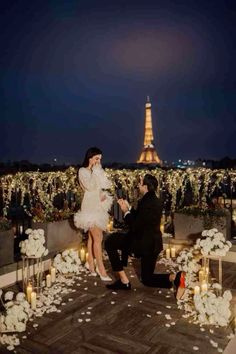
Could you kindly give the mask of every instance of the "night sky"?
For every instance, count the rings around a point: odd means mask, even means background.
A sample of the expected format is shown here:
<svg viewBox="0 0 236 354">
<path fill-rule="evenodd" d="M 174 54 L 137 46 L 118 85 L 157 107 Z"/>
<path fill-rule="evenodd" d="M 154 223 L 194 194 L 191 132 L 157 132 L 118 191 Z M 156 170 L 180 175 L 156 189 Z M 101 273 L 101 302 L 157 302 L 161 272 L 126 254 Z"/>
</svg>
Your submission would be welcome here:
<svg viewBox="0 0 236 354">
<path fill-rule="evenodd" d="M 236 119 L 236 1 L 198 0 L 131 1 L 109 0 L 68 0 L 26 1 L 2 0 L 0 7 L 0 36 L 1 40 L 0 71 L 0 161 L 27 159 L 32 162 L 52 162 L 55 157 L 59 163 L 80 163 L 87 148 L 94 145 L 102 148 L 104 162 L 135 162 L 139 156 L 143 144 L 144 124 L 144 107 L 147 95 L 151 98 L 155 143 L 161 159 L 166 160 L 207 158 L 218 159 L 228 156 L 235 159 Z"/>
</svg>

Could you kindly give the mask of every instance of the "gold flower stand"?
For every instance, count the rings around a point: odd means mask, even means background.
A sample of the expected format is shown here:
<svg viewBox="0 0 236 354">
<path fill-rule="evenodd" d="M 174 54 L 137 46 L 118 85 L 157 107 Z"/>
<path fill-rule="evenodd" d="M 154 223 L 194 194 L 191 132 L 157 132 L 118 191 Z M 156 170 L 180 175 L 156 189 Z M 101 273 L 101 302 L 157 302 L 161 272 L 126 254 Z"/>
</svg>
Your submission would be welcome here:
<svg viewBox="0 0 236 354">
<path fill-rule="evenodd" d="M 36 258 L 38 257 L 32 257 L 22 256 L 23 263 L 22 270 L 22 275 L 23 291 L 26 292 L 27 287 L 30 283 L 35 290 L 36 292 L 38 296 L 41 292 L 42 288 L 43 270 L 43 266 L 42 257 Z"/>
<path fill-rule="evenodd" d="M 210 260 L 218 261 L 218 281 L 221 287 L 221 289 L 220 293 L 222 293 L 222 283 L 223 281 L 222 276 L 223 278 L 222 271 L 222 257 L 220 256 L 215 256 L 207 255 L 209 256 L 204 256 L 202 259 L 202 265 L 206 279 L 205 279 L 207 282 L 208 283 L 209 274 L 209 270 Z"/>
</svg>

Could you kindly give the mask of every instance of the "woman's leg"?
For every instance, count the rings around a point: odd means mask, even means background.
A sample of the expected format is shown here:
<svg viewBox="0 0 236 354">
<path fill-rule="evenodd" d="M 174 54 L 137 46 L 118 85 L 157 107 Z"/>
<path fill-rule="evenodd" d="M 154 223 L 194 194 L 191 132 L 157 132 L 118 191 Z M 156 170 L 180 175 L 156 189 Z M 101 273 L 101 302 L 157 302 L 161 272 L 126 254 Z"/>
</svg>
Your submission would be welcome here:
<svg viewBox="0 0 236 354">
<path fill-rule="evenodd" d="M 89 269 L 91 272 L 95 272 L 94 261 L 93 245 L 93 241 L 90 230 L 88 233 L 88 234 L 87 251 L 88 249 L 88 259 Z"/>
<path fill-rule="evenodd" d="M 102 238 L 103 236 L 102 231 L 101 229 L 97 227 L 94 227 L 89 230 L 92 238 L 92 246 L 94 255 L 96 259 L 97 266 L 100 274 L 105 277 L 107 274 L 103 263 L 102 254 Z"/>
</svg>

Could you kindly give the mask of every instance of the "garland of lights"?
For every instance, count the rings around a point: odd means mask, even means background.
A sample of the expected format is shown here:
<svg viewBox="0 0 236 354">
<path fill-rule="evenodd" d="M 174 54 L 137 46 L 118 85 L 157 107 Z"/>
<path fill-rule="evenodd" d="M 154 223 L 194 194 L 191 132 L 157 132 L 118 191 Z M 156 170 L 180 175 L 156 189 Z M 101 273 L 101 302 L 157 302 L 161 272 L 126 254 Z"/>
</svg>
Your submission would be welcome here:
<svg viewBox="0 0 236 354">
<path fill-rule="evenodd" d="M 147 170 L 119 170 L 105 169 L 112 182 L 112 194 L 120 185 L 132 204 L 137 200 L 137 183 L 140 177 L 142 177 L 147 173 L 153 174 L 157 179 L 159 183 L 158 195 L 165 191 L 170 197 L 171 207 L 171 211 L 174 212 L 176 208 L 182 205 L 187 187 L 190 186 L 192 190 L 194 204 L 199 206 L 203 209 L 207 209 L 207 199 L 217 190 L 221 191 L 222 195 L 226 196 L 226 187 L 231 193 L 235 191 L 236 183 L 236 172 L 225 170 L 213 170 L 201 168 L 194 169 L 190 168 L 183 170 L 163 170 L 158 168 L 151 171 Z M 16 198 L 20 205 L 24 206 L 28 198 L 28 204 L 32 207 L 39 203 L 42 205 L 44 210 L 52 210 L 54 198 L 59 194 L 63 194 L 66 198 L 71 198 L 78 206 L 82 197 L 82 193 L 77 176 L 77 169 L 70 167 L 66 171 L 48 172 L 20 172 L 14 175 L 8 175 L 0 177 L 0 191 L 2 191 L 3 211 L 3 215 L 7 217 L 12 198 Z"/>
</svg>

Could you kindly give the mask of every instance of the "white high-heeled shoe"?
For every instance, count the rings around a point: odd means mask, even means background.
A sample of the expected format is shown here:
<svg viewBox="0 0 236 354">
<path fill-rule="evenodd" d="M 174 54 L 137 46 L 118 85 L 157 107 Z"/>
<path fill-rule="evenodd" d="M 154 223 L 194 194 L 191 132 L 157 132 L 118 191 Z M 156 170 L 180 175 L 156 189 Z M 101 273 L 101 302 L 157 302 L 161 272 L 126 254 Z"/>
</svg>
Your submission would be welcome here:
<svg viewBox="0 0 236 354">
<path fill-rule="evenodd" d="M 106 276 L 102 276 L 100 272 L 99 271 L 98 267 L 96 265 L 96 271 L 98 275 L 99 275 L 101 280 L 104 281 L 112 281 L 112 277 L 111 279 L 107 274 Z"/>
<path fill-rule="evenodd" d="M 84 266 L 90 273 L 90 275 L 95 277 L 96 275 L 97 277 L 97 273 L 94 271 L 92 271 L 90 270 L 88 262 L 87 261 L 84 265 Z"/>
</svg>

